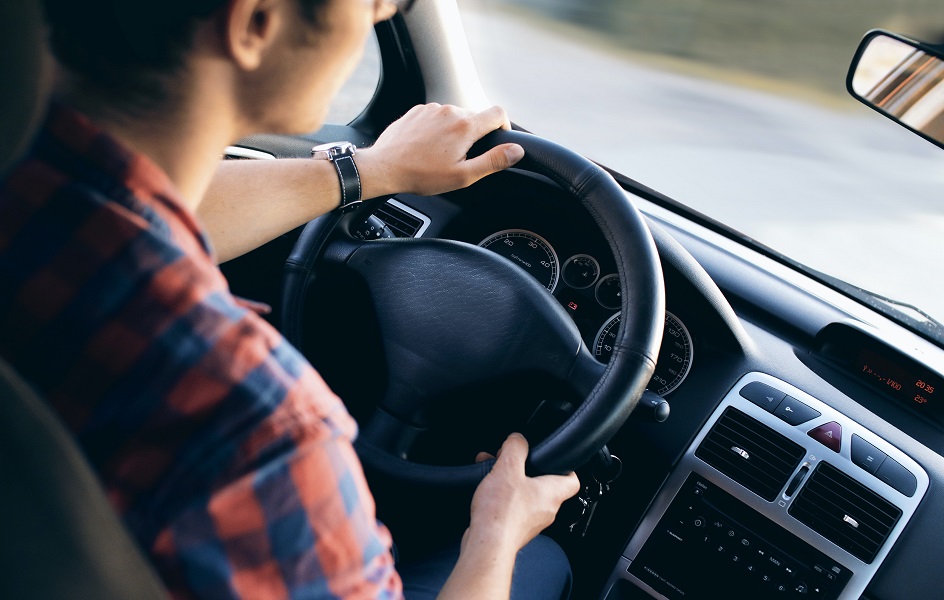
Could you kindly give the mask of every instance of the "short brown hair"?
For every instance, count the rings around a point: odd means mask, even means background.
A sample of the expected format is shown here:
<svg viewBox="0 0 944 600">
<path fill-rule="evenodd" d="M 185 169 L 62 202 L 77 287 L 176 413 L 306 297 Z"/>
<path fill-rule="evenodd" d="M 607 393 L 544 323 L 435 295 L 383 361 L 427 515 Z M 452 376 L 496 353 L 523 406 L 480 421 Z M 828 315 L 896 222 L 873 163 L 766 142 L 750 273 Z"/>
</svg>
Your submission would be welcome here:
<svg viewBox="0 0 944 600">
<path fill-rule="evenodd" d="M 228 0 L 44 0 L 52 52 L 63 66 L 89 84 L 127 108 L 145 108 L 159 106 L 168 96 L 166 85 L 167 77 L 182 67 L 187 53 L 192 47 L 194 34 L 200 20 L 206 19 L 225 7 Z M 301 15 L 316 24 L 319 10 L 329 0 L 298 0 Z"/>
</svg>

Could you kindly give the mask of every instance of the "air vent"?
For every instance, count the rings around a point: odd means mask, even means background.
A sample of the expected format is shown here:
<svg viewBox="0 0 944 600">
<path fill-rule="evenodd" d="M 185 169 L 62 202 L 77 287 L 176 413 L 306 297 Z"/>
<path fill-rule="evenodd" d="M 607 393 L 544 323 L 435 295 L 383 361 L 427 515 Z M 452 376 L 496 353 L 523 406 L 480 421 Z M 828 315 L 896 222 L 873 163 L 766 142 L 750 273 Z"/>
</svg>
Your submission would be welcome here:
<svg viewBox="0 0 944 600">
<path fill-rule="evenodd" d="M 805 453 L 805 449 L 774 430 L 735 408 L 729 406 L 718 420 L 696 451 L 696 456 L 768 501 L 774 500 L 800 462 Z"/>
<path fill-rule="evenodd" d="M 224 160 L 245 160 L 268 159 L 273 159 L 277 158 L 273 154 L 266 152 L 240 146 L 227 146 L 223 155 Z"/>
<path fill-rule="evenodd" d="M 871 563 L 901 516 L 901 510 L 828 463 L 822 462 L 817 468 L 788 511 L 794 517 L 831 541 L 866 563 Z"/>
<path fill-rule="evenodd" d="M 418 237 L 424 232 L 430 221 L 426 216 L 419 213 L 397 201 L 391 199 L 379 207 L 373 214 L 380 219 L 390 228 L 397 237 Z"/>
</svg>

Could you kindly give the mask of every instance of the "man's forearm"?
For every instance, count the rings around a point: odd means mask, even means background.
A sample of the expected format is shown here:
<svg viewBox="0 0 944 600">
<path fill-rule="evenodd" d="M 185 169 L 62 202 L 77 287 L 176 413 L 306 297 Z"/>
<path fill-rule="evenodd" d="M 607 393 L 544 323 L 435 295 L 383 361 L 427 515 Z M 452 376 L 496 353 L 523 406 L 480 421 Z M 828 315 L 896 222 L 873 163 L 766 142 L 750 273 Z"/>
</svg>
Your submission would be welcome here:
<svg viewBox="0 0 944 600">
<path fill-rule="evenodd" d="M 208 191 L 198 209 L 198 215 L 209 234 L 217 254 L 217 261 L 223 262 L 241 255 L 310 220 L 335 208 L 339 204 L 340 190 L 336 173 L 331 162 L 300 159 L 225 161 L 220 164 Z"/>
<path fill-rule="evenodd" d="M 385 130 L 372 147 L 357 151 L 355 160 L 360 176 L 363 198 L 373 198 L 401 192 L 434 195 L 464 187 L 490 174 L 507 168 L 523 157 L 525 151 L 515 143 L 499 145 L 472 159 L 465 158 L 474 142 L 489 132 L 509 125 L 504 111 L 497 107 L 476 114 L 455 107 L 430 104 L 415 107 Z M 337 173 L 330 161 L 299 159 L 282 160 L 226 161 L 221 163 L 197 211 L 213 242 L 220 262 L 236 257 L 338 206 L 341 194 Z"/>
<path fill-rule="evenodd" d="M 484 536 L 478 536 L 470 530 L 463 541 L 459 560 L 436 599 L 439 600 L 499 600 L 509 598 L 516 553 L 512 547 L 502 547 L 501 535 L 496 541 Z"/>
</svg>

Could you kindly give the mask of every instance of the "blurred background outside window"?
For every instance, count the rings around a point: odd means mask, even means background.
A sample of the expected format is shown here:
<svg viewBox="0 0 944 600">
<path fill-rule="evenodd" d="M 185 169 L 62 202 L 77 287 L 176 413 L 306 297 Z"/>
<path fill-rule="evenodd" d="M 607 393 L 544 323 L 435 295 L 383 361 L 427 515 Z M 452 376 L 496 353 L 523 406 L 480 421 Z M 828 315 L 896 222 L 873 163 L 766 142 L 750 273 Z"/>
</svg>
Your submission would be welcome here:
<svg viewBox="0 0 944 600">
<path fill-rule="evenodd" d="M 845 90 L 846 73 L 859 41 L 869 29 L 881 27 L 934 43 L 944 43 L 944 1 L 922 0 L 458 0 L 480 77 L 491 100 L 504 106 L 517 124 L 568 146 L 746 234 L 804 264 L 874 292 L 917 306 L 944 321 L 944 283 L 939 260 L 944 254 L 944 152 L 856 102 Z"/>
<path fill-rule="evenodd" d="M 861 37 L 877 26 L 932 43 L 944 43 L 944 1 L 933 0 L 457 0 L 473 57 L 489 99 L 505 107 L 513 121 L 525 128 L 563 144 L 681 202 L 802 263 L 873 292 L 915 305 L 944 322 L 944 281 L 938 259 L 944 255 L 944 152 L 858 103 L 845 90 L 846 72 Z M 346 123 L 354 119 L 373 96 L 380 72 L 376 40 L 371 39 L 360 67 L 337 101 L 328 122 Z"/>
</svg>

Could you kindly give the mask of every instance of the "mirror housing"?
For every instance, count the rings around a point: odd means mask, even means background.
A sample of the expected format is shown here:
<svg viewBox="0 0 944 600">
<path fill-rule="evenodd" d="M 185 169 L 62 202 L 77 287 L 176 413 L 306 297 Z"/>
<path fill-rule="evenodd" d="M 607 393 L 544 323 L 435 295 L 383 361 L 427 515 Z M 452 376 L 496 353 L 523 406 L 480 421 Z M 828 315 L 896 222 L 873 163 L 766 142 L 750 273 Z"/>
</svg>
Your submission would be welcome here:
<svg viewBox="0 0 944 600">
<path fill-rule="evenodd" d="M 884 30 L 874 30 L 867 33 L 860 44 L 852 61 L 846 83 L 848 91 L 858 100 L 938 146 L 944 148 L 944 47 L 925 44 Z"/>
</svg>

